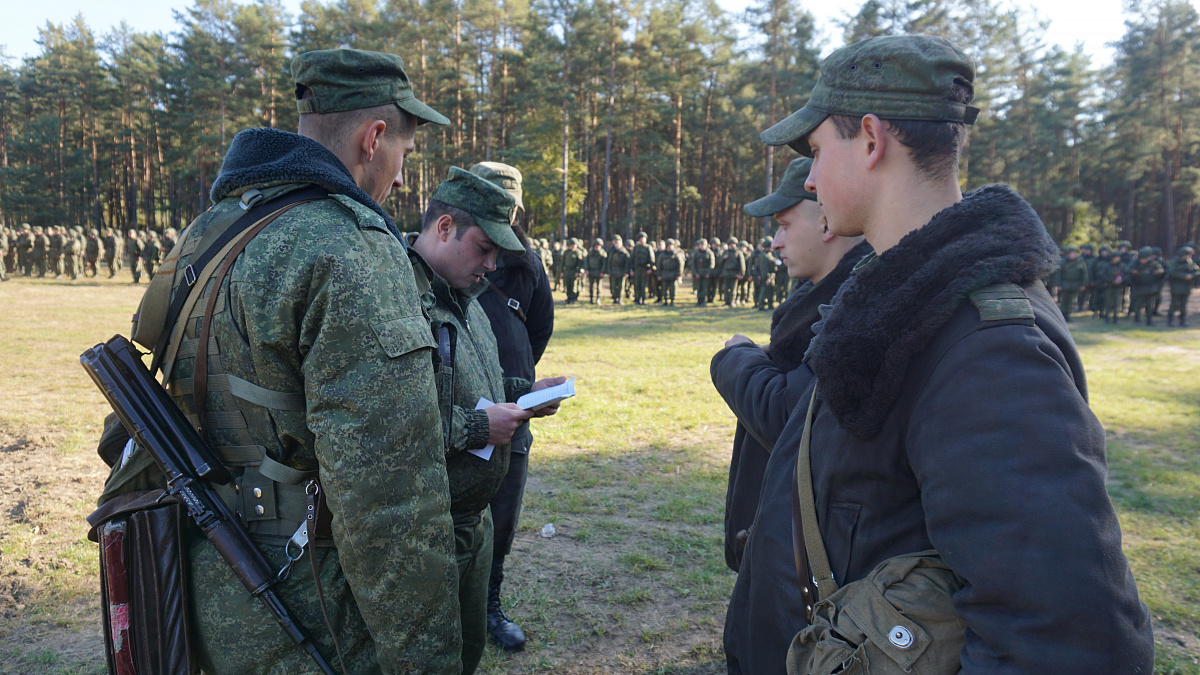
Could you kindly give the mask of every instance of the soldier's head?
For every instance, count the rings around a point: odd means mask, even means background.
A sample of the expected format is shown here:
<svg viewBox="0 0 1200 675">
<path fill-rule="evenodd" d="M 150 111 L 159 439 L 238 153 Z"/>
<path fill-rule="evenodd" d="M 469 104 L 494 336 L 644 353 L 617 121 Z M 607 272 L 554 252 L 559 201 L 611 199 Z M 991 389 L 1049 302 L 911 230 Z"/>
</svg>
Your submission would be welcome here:
<svg viewBox="0 0 1200 675">
<path fill-rule="evenodd" d="M 307 51 L 294 58 L 291 65 L 300 120 L 297 132 L 322 144 L 342 160 L 359 186 L 377 202 L 384 202 L 393 187 L 402 187 L 404 159 L 415 149 L 415 132 L 418 126 L 427 122 L 445 125 L 449 120 L 416 98 L 400 57 L 390 54 L 351 49 Z"/>
<path fill-rule="evenodd" d="M 610 243 L 613 248 L 621 248 L 623 243 L 622 237 L 618 234 L 613 234 L 610 238 Z"/>
<path fill-rule="evenodd" d="M 642 244 L 646 243 L 648 237 L 647 233 L 643 231 L 639 231 L 635 236 L 636 242 Z"/>
<path fill-rule="evenodd" d="M 1078 256 L 1081 249 L 1077 246 L 1071 245 L 1066 250 L 1066 257 L 1068 261 L 1074 261 Z"/>
<path fill-rule="evenodd" d="M 1194 249 L 1190 246 L 1184 246 L 1179 249 L 1178 254 L 1179 257 L 1185 259 L 1191 259 L 1194 253 Z"/>
<path fill-rule="evenodd" d="M 668 238 L 665 243 L 665 250 L 670 251 L 674 251 L 676 246 L 676 241 L 672 238 Z"/>
<path fill-rule="evenodd" d="M 138 234 L 137 230 L 131 229 L 127 231 L 127 237 L 133 239 L 134 239 L 138 238 Z"/>
<path fill-rule="evenodd" d="M 701 238 L 696 241 L 696 246 L 699 250 L 704 251 L 708 250 L 708 242 L 705 238 Z"/>
<path fill-rule="evenodd" d="M 1144 262 L 1148 262 L 1153 255 L 1153 248 L 1149 246 L 1143 246 L 1138 252 L 1138 257 L 1139 261 Z"/>
<path fill-rule="evenodd" d="M 594 251 L 598 251 L 602 249 L 604 244 L 603 240 L 599 238 L 593 239 L 593 244 L 592 248 Z"/>
<path fill-rule="evenodd" d="M 501 249 L 515 253 L 524 253 L 525 249 L 511 227 L 515 203 L 513 196 L 493 183 L 458 167 L 451 167 L 448 178 L 433 192 L 422 221 L 422 229 L 413 246 L 435 272 L 456 289 L 465 290 L 477 283 L 489 272 L 494 271 L 497 254 Z"/>
<path fill-rule="evenodd" d="M 1121 259 L 1122 259 L 1122 255 L 1120 251 L 1112 251 L 1108 257 L 1108 260 L 1113 263 L 1120 263 Z"/>
<path fill-rule="evenodd" d="M 912 194 L 912 187 L 949 194 L 957 186 L 958 160 L 967 138 L 967 126 L 973 124 L 979 111 L 968 103 L 973 99 L 974 62 L 959 49 L 943 38 L 920 35 L 879 36 L 835 50 L 822 63 L 819 77 L 806 106 L 761 134 L 767 145 L 786 145 L 815 160 L 807 180 L 807 188 L 817 193 L 833 232 L 843 236 L 858 236 L 871 227 L 888 227 L 891 220 L 882 218 L 896 194 Z"/>
<path fill-rule="evenodd" d="M 1121 241 L 1118 245 L 1118 249 L 1119 253 L 1124 254 L 1130 251 L 1132 247 L 1131 243 L 1127 241 Z"/>
<path fill-rule="evenodd" d="M 566 249 L 574 249 L 576 245 L 575 238 L 568 238 L 563 243 Z"/>
<path fill-rule="evenodd" d="M 1094 251 L 1094 247 L 1091 243 L 1087 243 L 1080 246 L 1081 253 L 1084 257 L 1088 257 L 1093 255 Z"/>
</svg>

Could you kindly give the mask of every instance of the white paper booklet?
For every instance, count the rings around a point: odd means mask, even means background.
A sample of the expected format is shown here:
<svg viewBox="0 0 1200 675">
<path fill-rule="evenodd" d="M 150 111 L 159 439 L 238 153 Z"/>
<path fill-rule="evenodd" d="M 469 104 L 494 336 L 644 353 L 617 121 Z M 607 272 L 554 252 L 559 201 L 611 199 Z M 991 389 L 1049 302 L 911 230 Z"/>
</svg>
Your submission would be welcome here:
<svg viewBox="0 0 1200 675">
<path fill-rule="evenodd" d="M 517 405 L 527 410 L 533 411 L 562 401 L 575 395 L 574 377 L 561 384 L 529 393 L 521 397 L 516 401 Z"/>
</svg>

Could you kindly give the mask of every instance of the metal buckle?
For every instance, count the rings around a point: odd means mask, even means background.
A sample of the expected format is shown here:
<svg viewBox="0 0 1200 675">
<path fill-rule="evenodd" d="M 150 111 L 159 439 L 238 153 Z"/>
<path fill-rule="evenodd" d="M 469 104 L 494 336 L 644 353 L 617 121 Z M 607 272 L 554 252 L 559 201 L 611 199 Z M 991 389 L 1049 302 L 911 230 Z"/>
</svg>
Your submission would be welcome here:
<svg viewBox="0 0 1200 675">
<path fill-rule="evenodd" d="M 184 271 L 184 279 L 189 287 L 193 286 L 197 280 L 197 276 L 192 266 L 193 265 L 188 264 Z"/>
<path fill-rule="evenodd" d="M 514 310 L 519 312 L 521 309 L 519 301 L 514 298 L 509 298 L 507 302 L 507 306 Z"/>
</svg>

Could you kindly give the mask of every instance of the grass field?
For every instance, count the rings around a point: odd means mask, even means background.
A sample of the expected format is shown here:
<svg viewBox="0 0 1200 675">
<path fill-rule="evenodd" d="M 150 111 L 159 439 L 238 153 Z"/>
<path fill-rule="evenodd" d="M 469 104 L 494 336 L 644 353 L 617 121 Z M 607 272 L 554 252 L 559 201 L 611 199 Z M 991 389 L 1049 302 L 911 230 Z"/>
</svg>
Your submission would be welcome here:
<svg viewBox="0 0 1200 675">
<path fill-rule="evenodd" d="M 694 309 L 685 285 L 680 308 L 559 306 L 555 334 L 538 373 L 574 375 L 579 393 L 556 417 L 537 422 L 521 530 L 509 561 L 506 595 L 509 613 L 522 623 L 531 641 L 525 653 L 509 656 L 488 648 L 480 673 L 725 673 L 720 630 L 733 576 L 723 565 L 721 522 L 733 418 L 708 383 L 708 358 L 736 331 L 764 341 L 769 315 L 744 309 Z M 83 349 L 127 328 L 143 287 L 105 281 L 69 282 L 18 280 L 0 285 L 0 673 L 103 673 L 94 545 L 85 539 L 85 521 L 108 470 L 93 452 L 106 406 L 76 360 Z M 1120 514 L 1128 554 L 1144 600 L 1152 609 L 1157 629 L 1159 673 L 1200 675 L 1200 346 L 1200 330 L 1105 326 L 1081 317 L 1075 332 L 1088 371 L 1093 408 L 1108 430 L 1112 496 Z M 559 534 L 547 540 L 538 535 L 543 525 L 553 522 Z"/>
</svg>

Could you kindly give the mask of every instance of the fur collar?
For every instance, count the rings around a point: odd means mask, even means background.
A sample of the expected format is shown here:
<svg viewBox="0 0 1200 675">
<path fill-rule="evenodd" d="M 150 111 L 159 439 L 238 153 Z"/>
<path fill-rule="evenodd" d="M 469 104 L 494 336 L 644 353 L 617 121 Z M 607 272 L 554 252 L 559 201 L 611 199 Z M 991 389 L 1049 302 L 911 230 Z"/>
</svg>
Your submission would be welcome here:
<svg viewBox="0 0 1200 675">
<path fill-rule="evenodd" d="M 1007 185 L 990 185 L 967 194 L 962 201 L 938 213 L 928 224 L 908 234 L 895 246 L 850 277 L 833 299 L 832 306 L 812 343 L 810 366 L 819 378 L 822 396 L 843 428 L 857 438 L 869 440 L 878 434 L 904 383 L 910 364 L 932 341 L 970 294 L 994 283 L 1024 283 L 1047 277 L 1057 265 L 1058 251 L 1033 207 Z"/>
<path fill-rule="evenodd" d="M 270 128 L 254 128 L 241 131 L 234 138 L 227 153 L 221 171 L 210 190 L 210 199 L 215 203 L 229 196 L 237 196 L 252 188 L 261 188 L 291 183 L 314 183 L 334 194 L 341 194 L 354 200 L 378 214 L 384 221 L 389 231 L 399 239 L 400 233 L 388 213 L 357 185 L 349 171 L 338 157 L 318 142 L 297 134 Z"/>
<path fill-rule="evenodd" d="M 854 265 L 871 251 L 870 245 L 863 241 L 846 253 L 833 270 L 816 285 L 806 282 L 776 308 L 772 316 L 769 356 L 783 371 L 788 372 L 799 366 L 814 334 L 812 327 L 819 317 L 817 307 L 830 302 L 841 285 L 849 278 Z"/>
</svg>

